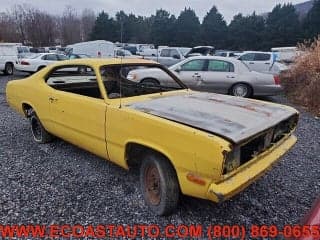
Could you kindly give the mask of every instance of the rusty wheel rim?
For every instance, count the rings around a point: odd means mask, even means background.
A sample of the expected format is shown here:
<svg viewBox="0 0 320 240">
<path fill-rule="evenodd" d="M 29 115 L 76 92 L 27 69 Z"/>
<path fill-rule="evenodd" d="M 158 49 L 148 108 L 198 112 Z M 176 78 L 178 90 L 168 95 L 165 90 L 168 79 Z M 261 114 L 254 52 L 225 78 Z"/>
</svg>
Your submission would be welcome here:
<svg viewBox="0 0 320 240">
<path fill-rule="evenodd" d="M 159 205 L 161 198 L 161 194 L 160 177 L 158 169 L 157 170 L 156 166 L 152 165 L 153 166 L 148 166 L 146 170 L 145 171 L 145 175 L 144 179 L 145 183 L 145 190 L 147 197 L 149 201 L 152 205 Z"/>
</svg>

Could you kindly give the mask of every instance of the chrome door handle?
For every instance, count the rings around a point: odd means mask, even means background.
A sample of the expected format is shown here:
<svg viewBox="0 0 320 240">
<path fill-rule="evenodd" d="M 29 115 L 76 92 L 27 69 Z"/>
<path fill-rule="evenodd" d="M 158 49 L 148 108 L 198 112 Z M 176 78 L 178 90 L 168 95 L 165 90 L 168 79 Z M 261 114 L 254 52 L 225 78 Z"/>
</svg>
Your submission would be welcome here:
<svg viewBox="0 0 320 240">
<path fill-rule="evenodd" d="M 227 78 L 235 78 L 235 76 L 227 76 Z"/>
</svg>

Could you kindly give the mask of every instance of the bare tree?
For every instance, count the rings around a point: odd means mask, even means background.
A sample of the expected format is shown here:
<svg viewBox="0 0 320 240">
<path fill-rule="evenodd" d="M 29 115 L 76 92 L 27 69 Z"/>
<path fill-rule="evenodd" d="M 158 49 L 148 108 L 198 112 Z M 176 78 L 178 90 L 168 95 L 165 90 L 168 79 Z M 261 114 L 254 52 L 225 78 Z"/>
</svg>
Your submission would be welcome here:
<svg viewBox="0 0 320 240">
<path fill-rule="evenodd" d="M 14 20 L 10 15 L 8 12 L 1 12 L 0 15 L 0 41 L 7 42 L 17 42 L 19 38 L 16 29 L 16 25 Z"/>
<path fill-rule="evenodd" d="M 66 7 L 61 18 L 61 26 L 60 24 L 61 36 L 62 44 L 65 45 L 81 41 L 80 30 L 80 19 L 78 18 L 76 10 L 70 6 L 66 6 Z"/>
<path fill-rule="evenodd" d="M 93 28 L 94 24 L 95 24 L 96 16 L 93 10 L 91 9 L 87 9 L 87 8 L 82 11 L 81 20 L 81 41 L 85 41 L 88 40 Z"/>
<path fill-rule="evenodd" d="M 29 6 L 26 4 L 22 4 L 24 5 L 14 5 L 11 11 L 11 15 L 15 23 L 15 25 L 19 40 L 19 42 L 25 43 L 27 39 L 26 38 L 26 32 L 25 25 L 27 12 L 26 9 L 28 9 Z"/>
<path fill-rule="evenodd" d="M 50 15 L 37 9 L 31 7 L 27 9 L 26 10 L 25 28 L 26 30 L 27 40 L 33 44 L 35 46 L 47 46 L 51 45 L 55 43 L 56 27 L 54 18 Z"/>
</svg>

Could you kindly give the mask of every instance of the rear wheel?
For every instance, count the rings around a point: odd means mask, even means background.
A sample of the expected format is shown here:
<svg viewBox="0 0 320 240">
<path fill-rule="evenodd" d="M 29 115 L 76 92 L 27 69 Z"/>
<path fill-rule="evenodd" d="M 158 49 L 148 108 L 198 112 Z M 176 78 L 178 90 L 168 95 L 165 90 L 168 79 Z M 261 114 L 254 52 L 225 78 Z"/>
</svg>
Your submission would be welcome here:
<svg viewBox="0 0 320 240">
<path fill-rule="evenodd" d="M 180 193 L 180 190 L 176 173 L 170 162 L 164 157 L 160 155 L 154 153 L 150 153 L 145 156 L 142 163 L 140 170 L 140 182 L 143 196 L 146 203 L 151 209 L 155 213 L 158 215 L 168 215 L 172 213 L 177 207 Z"/>
<path fill-rule="evenodd" d="M 12 75 L 14 70 L 14 67 L 12 63 L 6 63 L 5 66 L 4 73 L 7 75 Z"/>
<path fill-rule="evenodd" d="M 46 130 L 41 123 L 37 115 L 34 111 L 31 111 L 30 116 L 30 121 L 31 129 L 34 140 L 38 143 L 47 143 L 52 141 L 54 137 L 48 132 Z"/>
<path fill-rule="evenodd" d="M 253 92 L 251 87 L 247 84 L 243 83 L 238 83 L 234 85 L 233 85 L 230 91 L 230 94 L 234 96 L 241 97 L 251 97 Z"/>
</svg>

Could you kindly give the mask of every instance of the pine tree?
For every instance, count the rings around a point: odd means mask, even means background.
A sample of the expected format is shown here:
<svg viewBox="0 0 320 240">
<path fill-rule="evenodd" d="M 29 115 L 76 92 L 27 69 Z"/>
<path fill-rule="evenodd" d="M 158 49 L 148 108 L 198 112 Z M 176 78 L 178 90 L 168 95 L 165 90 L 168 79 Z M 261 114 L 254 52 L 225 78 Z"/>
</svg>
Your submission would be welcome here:
<svg viewBox="0 0 320 240">
<path fill-rule="evenodd" d="M 203 22 L 201 26 L 201 36 L 202 40 L 205 45 L 212 45 L 216 47 L 216 49 L 222 48 L 226 46 L 227 34 L 227 25 L 222 15 L 220 14 L 215 6 L 214 5 L 204 18 Z"/>
</svg>

